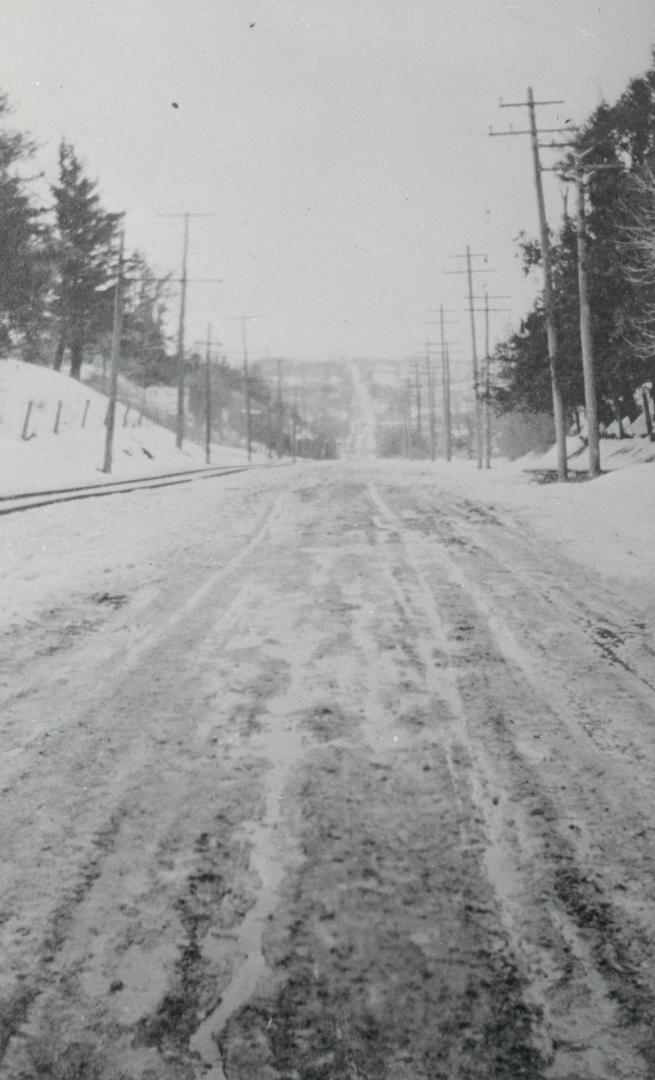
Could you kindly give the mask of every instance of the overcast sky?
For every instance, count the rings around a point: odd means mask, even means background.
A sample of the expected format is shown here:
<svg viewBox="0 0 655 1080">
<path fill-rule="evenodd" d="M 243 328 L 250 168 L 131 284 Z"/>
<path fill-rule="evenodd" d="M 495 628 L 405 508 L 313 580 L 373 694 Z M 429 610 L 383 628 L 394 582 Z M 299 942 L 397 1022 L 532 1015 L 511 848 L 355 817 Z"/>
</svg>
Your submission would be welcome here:
<svg viewBox="0 0 655 1080">
<path fill-rule="evenodd" d="M 238 315 L 255 315 L 248 332 L 253 353 L 314 358 L 413 354 L 437 329 L 429 323 L 442 303 L 462 322 L 450 335 L 467 340 L 463 278 L 444 274 L 462 263 L 449 257 L 467 248 L 489 254 L 489 291 L 507 294 L 515 322 L 528 301 L 513 241 L 521 228 L 536 234 L 537 223 L 528 138 L 489 139 L 488 128 L 525 127 L 525 112 L 498 109 L 499 99 L 523 101 L 529 84 L 538 98 L 563 98 L 566 104 L 539 110 L 543 125 L 582 121 L 604 98 L 613 102 L 631 78 L 647 70 L 655 37 L 655 9 L 651 0 L 168 0 L 0 0 L 1 82 L 15 108 L 14 121 L 40 140 L 39 162 L 53 180 L 60 137 L 71 140 L 100 189 L 107 210 L 126 210 L 126 244 L 141 248 L 158 269 L 180 271 L 182 222 L 157 215 L 187 211 L 217 215 L 191 222 L 189 275 L 224 280 L 189 286 L 187 343 L 203 336 L 208 322 L 236 361 L 239 346 Z M 561 211 L 558 181 L 546 173 L 551 218 Z"/>
</svg>

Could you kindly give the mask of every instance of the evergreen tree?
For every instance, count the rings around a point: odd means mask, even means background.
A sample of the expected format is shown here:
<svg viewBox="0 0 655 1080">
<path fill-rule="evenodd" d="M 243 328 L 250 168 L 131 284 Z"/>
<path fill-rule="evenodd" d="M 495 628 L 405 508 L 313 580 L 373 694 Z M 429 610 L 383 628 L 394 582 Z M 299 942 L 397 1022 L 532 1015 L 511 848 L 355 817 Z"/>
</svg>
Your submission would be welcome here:
<svg viewBox="0 0 655 1080">
<path fill-rule="evenodd" d="M 636 201 L 634 179 L 641 174 L 655 153 L 655 66 L 643 76 L 632 80 L 615 105 L 602 104 L 590 118 L 580 135 L 580 148 L 585 154 L 585 165 L 592 169 L 594 165 L 611 166 L 589 173 L 587 227 L 589 238 L 589 275 L 595 352 L 601 399 L 612 406 L 615 416 L 635 415 L 634 389 L 645 380 L 647 369 L 644 354 L 634 346 L 643 317 L 643 294 L 630 272 L 630 255 L 626 249 L 625 236 L 633 216 Z"/>
<path fill-rule="evenodd" d="M 521 323 L 520 330 L 496 348 L 492 368 L 495 373 L 492 397 L 499 412 L 515 410 L 537 413 L 552 411 L 552 396 L 545 315 L 541 297 Z M 565 408 L 571 419 L 585 398 L 580 353 L 575 228 L 567 217 L 557 241 L 551 243 L 551 260 L 555 319 L 558 338 L 558 372 Z M 526 275 L 539 266 L 541 260 L 540 245 L 521 234 L 519 245 Z"/>
<path fill-rule="evenodd" d="M 111 325 L 113 290 L 116 268 L 115 245 L 119 215 L 103 211 L 97 189 L 97 184 L 86 176 L 73 147 L 63 140 L 59 152 L 59 183 L 52 188 L 55 201 L 57 282 L 54 310 L 60 326 L 54 366 L 60 370 L 66 348 L 70 348 L 70 373 L 79 379 L 85 348 Z"/>
<path fill-rule="evenodd" d="M 19 169 L 33 156 L 34 146 L 23 133 L 11 131 L 2 127 L 0 131 L 0 349 L 3 353 L 16 348 L 22 352 L 26 359 L 37 359 L 39 351 L 39 335 L 45 319 L 46 296 L 50 281 L 48 231 L 43 221 L 41 212 L 34 207 Z M 0 125 L 4 123 L 10 112 L 6 96 L 0 93 Z"/>
<path fill-rule="evenodd" d="M 167 338 L 164 326 L 168 278 L 158 278 L 142 253 L 137 251 L 127 260 L 125 271 L 123 338 L 123 370 L 138 384 L 145 387 L 155 384 L 172 384 L 175 380 L 175 358 L 167 354 Z"/>
<path fill-rule="evenodd" d="M 638 315 L 632 317 L 630 324 L 635 348 L 645 365 L 651 388 L 655 387 L 655 172 L 648 166 L 632 178 L 633 198 L 631 202 L 629 221 L 625 230 L 625 242 L 630 278 L 638 299 Z"/>
<path fill-rule="evenodd" d="M 648 333 L 647 321 L 655 316 L 655 264 L 646 265 L 653 206 L 647 180 L 647 167 L 655 162 L 655 66 L 642 77 L 632 80 L 615 105 L 602 104 L 590 117 L 579 133 L 577 151 L 583 153 L 587 183 L 587 207 L 585 216 L 588 256 L 588 279 L 600 421 L 636 415 L 634 392 L 653 372 L 654 335 Z M 525 408 L 534 412 L 548 407 L 544 373 L 548 361 L 541 301 L 537 303 L 516 334 L 498 348 L 496 355 L 498 375 L 493 396 L 499 409 Z M 567 218 L 552 245 L 554 295 L 558 333 L 559 368 L 565 402 L 571 415 L 584 403 L 580 353 L 576 234 L 571 222 Z M 521 244 L 524 264 L 528 270 L 539 261 L 539 247 L 522 237 Z M 563 173 L 576 167 L 572 156 L 560 163 Z M 641 214 L 641 231 L 634 216 Z"/>
</svg>

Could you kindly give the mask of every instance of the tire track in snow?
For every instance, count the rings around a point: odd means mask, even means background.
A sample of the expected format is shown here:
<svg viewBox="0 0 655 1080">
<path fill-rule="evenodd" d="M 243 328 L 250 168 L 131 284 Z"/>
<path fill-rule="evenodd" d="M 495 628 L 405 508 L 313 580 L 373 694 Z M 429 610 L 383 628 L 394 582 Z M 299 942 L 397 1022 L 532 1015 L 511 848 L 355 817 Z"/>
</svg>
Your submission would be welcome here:
<svg viewBox="0 0 655 1080">
<path fill-rule="evenodd" d="M 100 686 L 94 670 L 72 714 L 80 713 L 74 743 L 67 738 L 73 719 L 68 715 L 65 728 L 49 740 L 46 759 L 11 761 L 11 772 L 0 779 L 6 796 L 19 781 L 24 815 L 14 815 L 11 830 L 5 830 L 4 910 L 20 911 L 20 896 L 42 894 L 43 874 L 49 874 L 54 888 L 44 898 L 51 912 L 33 910 L 29 936 L 35 939 L 29 970 L 23 967 L 21 988 L 9 993 L 0 1048 L 0 1060 L 10 1048 L 15 1032 L 29 1022 L 30 1012 L 42 993 L 60 976 L 57 959 L 65 952 L 79 910 L 102 873 L 103 864 L 116 846 L 120 823 L 140 786 L 142 797 L 153 781 L 149 748 L 150 733 L 132 721 L 146 698 L 153 709 L 152 655 L 157 655 L 160 668 L 165 644 L 172 650 L 171 663 L 165 668 L 170 681 L 158 692 L 168 699 L 169 723 L 177 723 L 174 703 L 184 701 L 186 684 L 193 690 L 197 674 L 230 638 L 249 611 L 252 590 L 247 580 L 216 616 L 207 601 L 224 580 L 251 558 L 283 514 L 287 496 L 283 491 L 259 517 L 248 541 L 179 605 L 171 616 L 154 628 L 146 625 L 140 642 L 131 646 L 127 657 L 116 658 L 106 677 L 117 682 L 113 693 L 104 679 Z M 13 835 L 21 849 L 27 832 L 38 861 L 17 859 L 14 869 L 19 878 L 10 884 L 8 859 Z M 180 627 L 185 620 L 187 637 L 196 647 L 188 650 L 184 679 L 178 684 L 175 665 Z M 50 789 L 46 805 L 41 778 L 44 768 L 51 772 L 57 753 L 57 740 L 65 757 L 59 764 L 55 778 L 56 793 Z M 97 758 L 98 734 L 104 729 L 111 732 L 116 747 L 113 755 L 107 749 Z M 56 824 L 47 806 L 56 806 L 60 831 L 73 824 L 74 837 L 67 833 L 55 839 Z M 62 691 L 70 708 L 70 691 L 66 686 Z M 75 774 L 83 777 L 84 785 L 73 781 Z M 193 625 L 193 615 L 199 615 L 199 626 Z M 68 863 L 63 851 L 71 848 Z M 5 932 L 15 925 L 10 919 Z"/>
<path fill-rule="evenodd" d="M 558 692 L 542 679 L 528 650 L 518 641 L 482 591 L 469 580 L 458 564 L 436 540 L 430 543 L 407 528 L 387 504 L 376 487 L 370 485 L 370 497 L 380 515 L 378 526 L 390 533 L 403 550 L 402 566 L 410 568 L 414 582 L 394 580 L 398 600 L 409 623 L 424 627 L 426 632 L 417 634 L 416 645 L 429 692 L 446 701 L 454 719 L 447 754 L 454 785 L 469 784 L 488 838 L 484 869 L 497 897 L 500 917 L 515 954 L 527 963 L 528 986 L 525 997 L 545 1018 L 540 1031 L 535 1032 L 554 1077 L 574 1074 L 592 1080 L 611 1080 L 650 1076 L 645 1059 L 634 1054 L 633 1046 L 621 1036 L 621 1018 L 617 1013 L 617 989 L 627 976 L 635 980 L 635 970 L 622 966 L 626 945 L 609 918 L 605 921 L 606 941 L 594 943 L 579 924 L 580 912 L 567 903 L 568 891 L 557 887 L 562 875 L 551 865 L 555 887 L 548 904 L 553 941 L 564 941 L 564 952 L 578 964 L 577 981 L 562 963 L 560 951 L 546 945 L 539 927 L 541 915 L 529 871 L 535 857 L 535 840 L 545 866 L 551 862 L 544 836 L 535 831 L 534 822 L 515 804 L 512 808 L 513 821 L 508 822 L 497 794 L 500 781 L 493 762 L 472 733 L 468 706 L 463 695 L 461 677 L 448 629 L 432 597 L 432 590 L 422 567 L 435 563 L 475 606 L 510 669 L 515 668 L 547 701 L 560 703 Z M 574 879 L 580 882 L 579 908 L 592 907 L 584 874 L 576 870 L 570 841 L 559 833 L 559 852 L 569 852 Z M 630 996 L 649 1014 L 654 1002 L 637 978 Z M 568 991 L 575 980 L 588 1000 L 572 1010 L 567 1005 Z M 526 762 L 521 762 L 521 771 L 529 776 L 533 790 L 540 791 L 540 781 Z M 472 768 L 463 768 L 454 750 L 457 744 L 464 746 Z M 597 945 L 614 953 L 615 961 L 603 965 L 599 960 Z M 433 646 L 447 658 L 447 664 L 435 668 Z M 651 1065 L 653 1048 L 646 1039 L 643 1046 Z M 558 832 L 550 822 L 548 833 Z"/>
</svg>

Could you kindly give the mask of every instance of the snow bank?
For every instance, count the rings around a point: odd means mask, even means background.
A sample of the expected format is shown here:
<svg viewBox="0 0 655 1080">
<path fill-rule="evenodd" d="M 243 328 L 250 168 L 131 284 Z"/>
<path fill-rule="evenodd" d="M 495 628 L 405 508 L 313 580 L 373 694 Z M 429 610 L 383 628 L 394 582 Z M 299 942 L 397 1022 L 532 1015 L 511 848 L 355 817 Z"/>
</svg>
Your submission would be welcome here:
<svg viewBox="0 0 655 1080">
<path fill-rule="evenodd" d="M 655 444 L 647 438 L 636 435 L 625 439 L 611 438 L 600 439 L 600 447 L 601 469 L 606 470 L 614 470 L 641 463 L 655 461 Z M 588 472 L 588 453 L 585 441 L 579 436 L 567 437 L 567 458 L 569 470 L 573 473 Z M 530 452 L 514 463 L 527 470 L 557 470 L 557 451 L 555 445 L 544 453 L 540 454 Z"/>
<path fill-rule="evenodd" d="M 474 461 L 455 461 L 422 466 L 421 472 L 439 486 L 492 507 L 499 507 L 511 512 L 515 520 L 521 521 L 563 549 L 564 554 L 602 573 L 632 583 L 641 583 L 655 594 L 655 466 L 648 463 L 617 469 L 592 481 L 568 483 L 538 483 L 516 462 L 493 462 L 492 470 L 478 470 Z"/>
</svg>

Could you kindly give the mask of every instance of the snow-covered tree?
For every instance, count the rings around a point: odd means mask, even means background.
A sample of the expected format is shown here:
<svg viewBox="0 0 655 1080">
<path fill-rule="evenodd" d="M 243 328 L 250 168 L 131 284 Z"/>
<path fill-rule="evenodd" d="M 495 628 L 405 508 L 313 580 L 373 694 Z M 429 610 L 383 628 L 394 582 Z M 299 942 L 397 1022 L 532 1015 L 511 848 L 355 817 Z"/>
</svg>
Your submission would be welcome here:
<svg viewBox="0 0 655 1080">
<path fill-rule="evenodd" d="M 15 348 L 22 352 L 26 359 L 35 359 L 36 345 L 46 306 L 46 296 L 50 281 L 48 233 L 41 213 L 34 205 L 21 170 L 34 154 L 34 146 L 25 134 L 4 127 L 11 111 L 6 97 L 0 92 L 0 350 L 5 352 Z"/>
<path fill-rule="evenodd" d="M 85 349 L 100 334 L 106 331 L 111 321 L 113 291 L 111 286 L 116 274 L 116 240 L 119 215 L 106 212 L 102 207 L 96 183 L 87 177 L 73 146 L 63 140 L 59 152 L 59 183 L 52 187 L 55 202 L 57 283 L 54 309 L 59 323 L 59 333 L 54 367 L 60 370 L 66 348 L 70 348 L 70 369 L 72 377 L 79 378 Z"/>
</svg>

